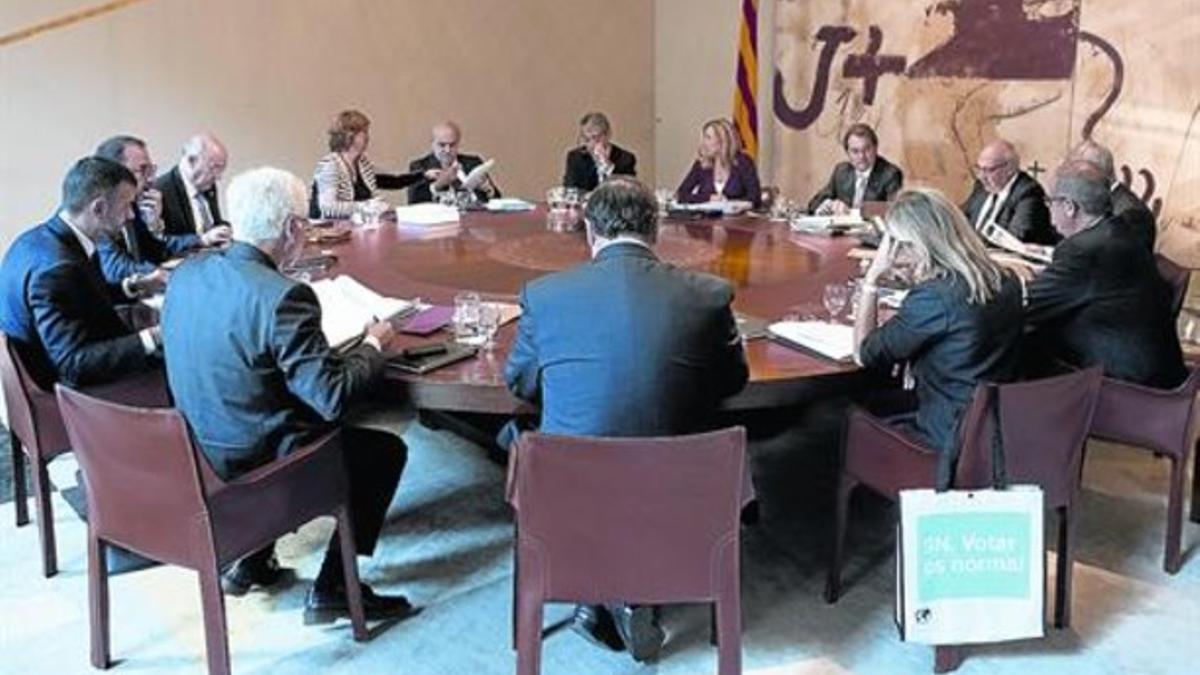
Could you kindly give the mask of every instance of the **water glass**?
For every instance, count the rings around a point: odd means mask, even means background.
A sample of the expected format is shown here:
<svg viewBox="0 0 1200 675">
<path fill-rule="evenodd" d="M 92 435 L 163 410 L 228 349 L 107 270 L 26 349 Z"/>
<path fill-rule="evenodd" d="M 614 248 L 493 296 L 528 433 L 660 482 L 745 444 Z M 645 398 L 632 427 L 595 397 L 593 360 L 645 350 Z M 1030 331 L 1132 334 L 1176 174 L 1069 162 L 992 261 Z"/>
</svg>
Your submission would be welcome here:
<svg viewBox="0 0 1200 675">
<path fill-rule="evenodd" d="M 464 291 L 457 294 L 454 299 L 454 312 L 452 322 L 456 341 L 466 344 L 474 343 L 479 334 L 481 310 L 481 301 L 478 292 Z"/>
<path fill-rule="evenodd" d="M 830 323 L 836 323 L 838 317 L 845 308 L 851 296 L 851 288 L 843 283 L 832 283 L 825 286 L 822 297 L 822 301 L 825 308 L 829 313 Z"/>
<path fill-rule="evenodd" d="M 668 188 L 658 188 L 655 192 L 658 204 L 660 216 L 666 216 L 673 201 L 675 196 L 674 191 Z"/>
<path fill-rule="evenodd" d="M 499 304 L 492 302 L 482 302 L 479 307 L 478 329 L 479 335 L 482 339 L 482 346 L 485 351 L 491 351 L 495 346 L 495 337 L 500 325 L 501 309 Z"/>
</svg>

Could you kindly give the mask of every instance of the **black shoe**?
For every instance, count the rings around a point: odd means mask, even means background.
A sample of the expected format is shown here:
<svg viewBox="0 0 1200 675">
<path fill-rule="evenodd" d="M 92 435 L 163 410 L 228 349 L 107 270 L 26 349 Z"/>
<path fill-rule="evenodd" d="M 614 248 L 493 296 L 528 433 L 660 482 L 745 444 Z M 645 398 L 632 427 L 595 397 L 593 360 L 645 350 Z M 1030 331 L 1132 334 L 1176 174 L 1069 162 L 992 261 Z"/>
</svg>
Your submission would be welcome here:
<svg viewBox="0 0 1200 675">
<path fill-rule="evenodd" d="M 624 645 L 636 661 L 643 662 L 655 659 L 661 651 L 665 640 L 665 633 L 659 624 L 653 606 L 644 605 L 640 606 L 621 606 L 613 609 L 612 612 L 617 631 Z"/>
<path fill-rule="evenodd" d="M 315 585 L 309 589 L 305 602 L 304 623 L 308 625 L 330 623 L 341 617 L 350 618 L 350 612 L 345 590 L 341 588 L 322 589 Z M 360 584 L 364 612 L 367 620 L 374 621 L 393 619 L 403 619 L 416 613 L 415 609 L 403 595 L 390 596 L 376 594 L 367 584 Z"/>
<path fill-rule="evenodd" d="M 222 575 L 221 583 L 224 593 L 231 596 L 240 596 L 244 595 L 256 586 L 264 589 L 279 583 L 284 577 L 295 573 L 289 568 L 281 568 L 274 553 L 267 557 L 263 558 L 252 555 L 235 562 L 230 569 Z"/>
<path fill-rule="evenodd" d="M 114 545 L 109 545 L 106 549 L 106 568 L 110 576 L 114 576 L 142 570 L 161 565 L 162 563 L 144 557 L 138 554 Z"/>
<path fill-rule="evenodd" d="M 579 635 L 595 646 L 615 651 L 624 651 L 624 645 L 618 633 L 611 613 L 605 607 L 598 605 L 577 605 L 570 626 L 571 630 Z"/>
</svg>

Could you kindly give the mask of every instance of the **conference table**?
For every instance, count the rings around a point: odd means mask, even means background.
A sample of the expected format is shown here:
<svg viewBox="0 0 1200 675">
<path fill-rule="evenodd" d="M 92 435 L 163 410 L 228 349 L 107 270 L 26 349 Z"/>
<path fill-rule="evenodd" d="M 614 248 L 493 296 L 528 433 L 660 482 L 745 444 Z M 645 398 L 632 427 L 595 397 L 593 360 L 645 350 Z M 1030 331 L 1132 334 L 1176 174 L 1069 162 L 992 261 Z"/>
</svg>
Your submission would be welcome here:
<svg viewBox="0 0 1200 675">
<path fill-rule="evenodd" d="M 516 213 L 463 212 L 458 226 L 408 227 L 386 221 L 377 228 L 354 228 L 349 238 L 339 243 L 310 244 L 309 254 L 318 250 L 335 255 L 337 260 L 324 276 L 347 274 L 384 295 L 438 304 L 452 304 L 454 296 L 465 289 L 478 292 L 484 300 L 515 302 L 523 284 L 538 277 L 588 261 L 589 253 L 584 233 L 549 225 L 544 205 L 534 210 Z M 693 220 L 662 219 L 656 252 L 661 259 L 687 269 L 711 273 L 728 279 L 736 289 L 734 308 L 738 314 L 771 321 L 790 315 L 824 314 L 820 298 L 826 283 L 844 283 L 858 272 L 858 262 L 847 256 L 856 239 L 793 233 L 788 224 L 753 215 Z M 448 412 L 510 414 L 531 410 L 507 391 L 502 372 L 518 324 L 515 320 L 500 328 L 494 349 L 421 376 L 389 370 L 388 381 L 419 409 Z M 744 390 L 724 403 L 725 409 L 742 410 L 782 407 L 804 400 L 814 383 L 856 371 L 852 364 L 840 363 L 766 339 L 752 339 L 745 343 L 751 378 Z M 390 351 L 446 340 L 450 336 L 445 331 L 426 338 L 401 334 L 385 347 Z M 584 304 L 606 302 L 604 296 L 579 300 Z"/>
</svg>

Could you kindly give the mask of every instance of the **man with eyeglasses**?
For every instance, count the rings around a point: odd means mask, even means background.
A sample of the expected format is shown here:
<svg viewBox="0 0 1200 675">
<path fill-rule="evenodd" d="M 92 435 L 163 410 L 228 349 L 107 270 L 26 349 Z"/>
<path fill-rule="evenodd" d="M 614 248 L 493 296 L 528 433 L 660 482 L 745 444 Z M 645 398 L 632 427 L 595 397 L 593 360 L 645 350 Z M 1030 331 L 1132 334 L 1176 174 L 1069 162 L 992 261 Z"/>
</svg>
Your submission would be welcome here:
<svg viewBox="0 0 1200 675">
<path fill-rule="evenodd" d="M 1108 177 L 1092 163 L 1075 160 L 1057 170 L 1051 198 L 1047 199 L 1053 224 L 1065 238 L 1054 250 L 1052 263 L 1029 284 L 1025 323 L 1035 329 L 1028 342 L 1032 352 L 1045 363 L 1065 362 L 1082 367 L 1102 365 L 1107 376 L 1152 387 L 1167 388 L 1177 386 L 1186 376 L 1175 326 L 1170 288 L 1158 273 L 1154 258 L 1134 230 L 1113 212 Z"/>
<path fill-rule="evenodd" d="M 162 216 L 165 232 L 169 234 L 206 234 L 215 229 L 220 234 L 212 235 L 226 242 L 229 238 L 229 229 L 221 215 L 217 191 L 217 184 L 224 172 L 228 163 L 228 153 L 223 143 L 212 134 L 203 133 L 192 137 L 184 146 L 182 156 L 178 164 L 155 180 L 154 187 L 162 193 Z"/>
<path fill-rule="evenodd" d="M 131 218 L 124 223 L 119 234 L 98 243 L 98 253 L 104 276 L 112 283 L 120 283 L 130 297 L 160 292 L 166 283 L 167 272 L 159 266 L 170 258 L 179 257 L 195 249 L 220 243 L 228 239 L 228 227 L 214 228 L 201 236 L 193 233 L 165 234 L 162 219 L 162 194 L 151 185 L 157 167 L 152 162 L 146 143 L 142 139 L 127 135 L 118 135 L 105 140 L 96 149 L 95 156 L 118 162 L 131 171 L 137 180 L 137 197 Z"/>
<path fill-rule="evenodd" d="M 967 219 L 979 232 L 991 225 L 1002 227 L 1023 242 L 1032 244 L 1053 245 L 1060 239 L 1052 227 L 1045 203 L 1045 193 L 1038 181 L 1020 169 L 1020 159 L 1014 146 L 1006 140 L 996 140 L 984 147 L 980 153 L 974 167 L 976 179 L 972 192 L 962 207 Z"/>
</svg>

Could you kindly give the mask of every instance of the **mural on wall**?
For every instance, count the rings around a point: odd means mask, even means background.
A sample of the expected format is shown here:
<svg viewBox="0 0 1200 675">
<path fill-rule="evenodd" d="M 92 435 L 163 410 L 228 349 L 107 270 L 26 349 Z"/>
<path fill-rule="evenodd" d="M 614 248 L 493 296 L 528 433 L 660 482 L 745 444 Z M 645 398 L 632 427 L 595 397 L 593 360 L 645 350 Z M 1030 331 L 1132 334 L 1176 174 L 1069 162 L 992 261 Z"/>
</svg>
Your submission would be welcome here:
<svg viewBox="0 0 1200 675">
<path fill-rule="evenodd" d="M 1200 222 L 1200 163 L 1193 138 L 1200 101 L 1200 70 L 1193 67 L 1185 47 L 1200 37 L 1200 21 L 1189 0 L 1168 0 L 1151 8 L 1117 0 L 927 0 L 923 3 L 882 3 L 865 0 L 777 0 L 775 70 L 772 87 L 776 179 L 786 195 L 806 200 L 826 179 L 834 163 L 843 159 L 840 141 L 844 129 L 856 122 L 868 122 L 880 132 L 880 152 L 904 167 L 909 184 L 935 185 L 956 199 L 966 197 L 972 181 L 970 169 L 981 147 L 996 136 L 1009 139 L 1020 149 L 1024 169 L 1044 181 L 1075 143 L 1090 137 L 1110 147 L 1116 156 L 1119 178 L 1144 198 L 1160 218 L 1160 228 L 1182 227 L 1163 242 L 1195 246 L 1194 259 L 1200 267 L 1200 243 L 1171 242 Z"/>
</svg>

